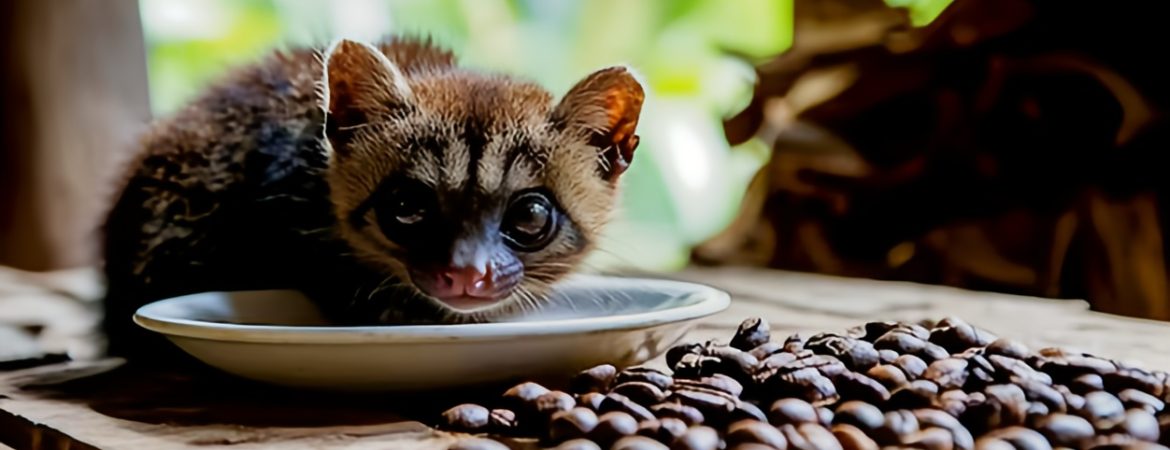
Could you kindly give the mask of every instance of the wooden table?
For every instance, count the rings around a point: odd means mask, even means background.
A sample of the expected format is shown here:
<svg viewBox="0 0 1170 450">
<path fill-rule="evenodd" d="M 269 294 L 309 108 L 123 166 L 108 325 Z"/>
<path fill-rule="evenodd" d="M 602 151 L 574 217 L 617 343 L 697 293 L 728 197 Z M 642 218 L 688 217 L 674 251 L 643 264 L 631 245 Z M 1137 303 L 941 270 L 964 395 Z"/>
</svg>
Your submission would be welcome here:
<svg viewBox="0 0 1170 450">
<path fill-rule="evenodd" d="M 249 384 L 199 370 L 184 372 L 147 370 L 117 365 L 118 361 L 105 360 L 83 363 L 57 364 L 0 373 L 0 442 L 16 449 L 217 449 L 260 449 L 325 448 L 364 449 L 444 449 L 462 436 L 432 430 L 418 420 L 461 396 L 490 396 L 500 392 L 465 392 L 443 396 L 404 398 L 374 397 L 344 398 L 283 391 Z M 731 309 L 703 321 L 687 340 L 727 339 L 743 317 L 762 316 L 771 322 L 774 334 L 838 331 L 869 320 L 915 320 L 956 316 L 1034 347 L 1063 346 L 1135 363 L 1154 369 L 1170 370 L 1170 324 L 1130 319 L 1089 312 L 1084 302 L 1038 299 L 911 284 L 837 278 L 761 270 L 729 269 L 691 269 L 671 277 L 707 283 L 732 292 L 734 299 Z M 417 414 L 409 417 L 398 414 L 407 403 Z"/>
</svg>

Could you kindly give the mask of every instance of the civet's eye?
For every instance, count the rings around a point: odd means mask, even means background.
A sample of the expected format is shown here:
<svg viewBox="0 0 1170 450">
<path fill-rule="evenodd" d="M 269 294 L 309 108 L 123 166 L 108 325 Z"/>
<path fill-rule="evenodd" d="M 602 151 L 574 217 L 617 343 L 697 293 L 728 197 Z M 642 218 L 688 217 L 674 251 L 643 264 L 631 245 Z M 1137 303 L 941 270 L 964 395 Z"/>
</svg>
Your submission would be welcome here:
<svg viewBox="0 0 1170 450">
<path fill-rule="evenodd" d="M 435 200 L 434 193 L 426 186 L 418 182 L 406 181 L 398 184 L 382 192 L 375 206 L 375 213 L 378 224 L 384 233 L 390 234 L 394 230 L 417 225 L 423 223 L 435 212 Z"/>
<path fill-rule="evenodd" d="M 537 191 L 529 191 L 516 196 L 512 201 L 505 214 L 501 226 L 501 232 L 510 246 L 517 250 L 530 252 L 539 250 L 548 245 L 555 233 L 558 223 L 555 207 L 546 195 Z"/>
</svg>

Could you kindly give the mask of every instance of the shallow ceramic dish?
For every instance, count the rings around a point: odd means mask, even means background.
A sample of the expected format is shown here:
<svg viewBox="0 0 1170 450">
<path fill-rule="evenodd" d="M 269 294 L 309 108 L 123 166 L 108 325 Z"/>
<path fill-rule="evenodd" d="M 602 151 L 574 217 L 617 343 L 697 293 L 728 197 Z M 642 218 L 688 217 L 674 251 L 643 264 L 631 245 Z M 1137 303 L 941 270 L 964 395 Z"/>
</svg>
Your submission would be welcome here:
<svg viewBox="0 0 1170 450">
<path fill-rule="evenodd" d="M 439 389 L 541 376 L 561 376 L 605 361 L 622 365 L 641 363 L 663 353 L 696 324 L 695 320 L 727 309 L 730 297 L 724 292 L 702 285 L 663 280 L 579 276 L 563 282 L 542 311 L 505 319 L 496 323 L 459 325 L 342 327 L 326 325 L 307 298 L 293 291 L 260 291 L 204 293 L 163 300 L 140 308 L 133 319 L 142 327 L 163 334 L 183 350 L 213 367 L 245 378 L 287 386 L 361 391 Z"/>
</svg>

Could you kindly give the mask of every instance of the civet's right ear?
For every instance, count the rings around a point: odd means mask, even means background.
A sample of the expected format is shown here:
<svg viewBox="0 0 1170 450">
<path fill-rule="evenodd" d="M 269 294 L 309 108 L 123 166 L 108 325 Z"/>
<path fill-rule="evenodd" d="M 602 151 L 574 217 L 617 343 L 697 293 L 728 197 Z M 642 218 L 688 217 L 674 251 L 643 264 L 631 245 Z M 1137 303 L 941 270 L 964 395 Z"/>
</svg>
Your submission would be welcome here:
<svg viewBox="0 0 1170 450">
<path fill-rule="evenodd" d="M 412 93 L 400 69 L 381 52 L 369 45 L 342 38 L 325 52 L 325 82 L 326 134 L 336 155 L 345 156 L 347 147 L 359 127 L 381 116 L 392 115 L 396 110 L 409 106 Z"/>
</svg>

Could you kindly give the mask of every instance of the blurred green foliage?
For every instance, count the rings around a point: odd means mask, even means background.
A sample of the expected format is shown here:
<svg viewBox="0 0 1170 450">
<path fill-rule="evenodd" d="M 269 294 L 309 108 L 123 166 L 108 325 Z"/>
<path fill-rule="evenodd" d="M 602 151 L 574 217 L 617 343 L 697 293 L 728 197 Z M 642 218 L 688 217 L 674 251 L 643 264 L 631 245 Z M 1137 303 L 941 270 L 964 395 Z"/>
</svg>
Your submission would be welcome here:
<svg viewBox="0 0 1170 450">
<path fill-rule="evenodd" d="M 691 246 L 719 231 L 733 217 L 750 176 L 767 159 L 767 149 L 754 142 L 737 149 L 729 149 L 722 135 L 721 120 L 748 102 L 753 84 L 752 60 L 781 52 L 792 43 L 792 3 L 785 0 L 445 0 L 142 0 L 153 106 L 160 116 L 179 108 L 210 81 L 234 65 L 249 61 L 276 46 L 311 44 L 321 46 L 339 35 L 369 40 L 390 33 L 426 34 L 456 51 L 465 65 L 532 78 L 559 95 L 587 73 L 610 64 L 627 64 L 640 74 L 647 87 L 647 99 L 639 129 L 643 143 L 626 177 L 621 210 L 591 265 L 597 269 L 624 265 L 665 271 L 685 264 Z M 730 51 L 748 60 L 727 56 Z"/>
</svg>

